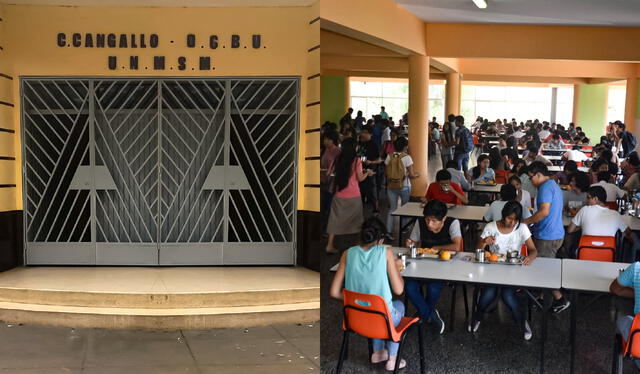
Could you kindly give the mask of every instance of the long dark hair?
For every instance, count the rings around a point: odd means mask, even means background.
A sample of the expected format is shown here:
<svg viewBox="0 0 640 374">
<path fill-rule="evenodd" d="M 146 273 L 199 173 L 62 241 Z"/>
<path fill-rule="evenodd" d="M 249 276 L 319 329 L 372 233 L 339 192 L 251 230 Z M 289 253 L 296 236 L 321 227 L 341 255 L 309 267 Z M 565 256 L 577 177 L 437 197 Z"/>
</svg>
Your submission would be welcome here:
<svg viewBox="0 0 640 374">
<path fill-rule="evenodd" d="M 518 229 L 522 219 L 523 208 L 520 202 L 513 200 L 506 202 L 501 212 L 503 221 L 506 217 L 514 213 L 518 222 L 514 229 Z"/>
<path fill-rule="evenodd" d="M 502 162 L 501 154 L 500 150 L 496 147 L 492 147 L 489 152 L 490 165 L 489 167 L 495 170 L 499 168 L 501 160 Z"/>
<path fill-rule="evenodd" d="M 342 141 L 341 152 L 336 162 L 335 175 L 335 180 L 337 184 L 337 190 L 340 191 L 347 187 L 352 172 L 354 160 L 357 158 L 356 145 L 356 141 L 352 137 Z"/>
<path fill-rule="evenodd" d="M 387 234 L 385 225 L 379 218 L 375 217 L 371 217 L 365 221 L 362 225 L 361 232 L 361 244 L 369 244 L 385 238 L 387 237 Z"/>
</svg>

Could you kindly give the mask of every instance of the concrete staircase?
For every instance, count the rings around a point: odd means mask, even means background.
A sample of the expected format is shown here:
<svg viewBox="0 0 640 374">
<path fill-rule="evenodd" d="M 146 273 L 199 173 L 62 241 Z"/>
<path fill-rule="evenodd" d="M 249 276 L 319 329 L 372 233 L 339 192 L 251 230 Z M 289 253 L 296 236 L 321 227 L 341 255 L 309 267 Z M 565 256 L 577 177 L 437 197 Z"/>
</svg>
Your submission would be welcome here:
<svg viewBox="0 0 640 374">
<path fill-rule="evenodd" d="M 306 269 L 284 268 L 250 268 L 240 271 L 236 268 L 196 268 L 190 280 L 188 268 L 142 268 L 140 278 L 132 277 L 130 287 L 124 286 L 117 268 L 82 268 L 19 268 L 0 274 L 0 320 L 10 323 L 36 324 L 73 327 L 127 329 L 200 329 L 261 326 L 282 323 L 305 323 L 319 320 L 319 275 Z M 101 274 L 121 279 L 117 285 L 108 284 L 108 277 L 103 288 L 96 280 Z M 224 282 L 227 286 L 207 286 L 201 282 Z M 122 278 L 132 274 L 132 268 L 122 268 Z M 83 282 L 82 272 L 89 274 L 87 282 Z M 158 277 L 157 281 L 149 282 L 148 277 Z M 257 284 L 254 277 L 265 279 Z M 237 283 L 245 280 L 246 287 Z M 273 277 L 278 277 L 278 281 L 270 282 Z M 47 276 L 53 279 L 48 283 Z"/>
</svg>

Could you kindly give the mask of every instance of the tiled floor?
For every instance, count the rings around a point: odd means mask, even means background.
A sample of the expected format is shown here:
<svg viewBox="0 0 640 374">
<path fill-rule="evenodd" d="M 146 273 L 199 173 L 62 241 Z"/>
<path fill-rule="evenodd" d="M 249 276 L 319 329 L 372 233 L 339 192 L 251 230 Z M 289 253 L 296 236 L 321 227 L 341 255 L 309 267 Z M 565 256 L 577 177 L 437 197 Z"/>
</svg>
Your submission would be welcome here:
<svg viewBox="0 0 640 374">
<path fill-rule="evenodd" d="M 448 328 L 443 335 L 438 335 L 431 326 L 425 326 L 426 336 L 426 355 L 429 373 L 461 374 L 466 373 L 538 373 L 540 352 L 540 313 L 534 311 L 532 325 L 534 336 L 531 341 L 524 341 L 511 318 L 510 311 L 500 302 L 496 310 L 488 315 L 476 334 L 467 333 L 461 292 L 458 293 L 454 332 L 450 332 Z M 578 323 L 576 374 L 609 373 L 611 367 L 612 345 L 615 330 L 614 311 L 610 298 L 601 298 L 585 311 L 579 308 L 581 314 Z M 342 318 L 341 303 L 329 297 L 328 291 L 333 275 L 328 269 L 339 261 L 339 255 L 328 255 L 324 257 L 321 273 L 321 363 L 322 373 L 334 373 L 342 338 L 341 322 Z M 549 333 L 545 349 L 546 373 L 569 373 L 569 310 L 549 319 Z M 366 339 L 355 337 L 350 340 L 349 360 L 343 368 L 343 373 L 385 373 L 383 365 L 372 366 L 368 363 Z M 405 374 L 419 373 L 417 335 L 409 336 L 403 357 L 408 360 L 408 368 L 400 372 Z M 437 307 L 448 324 L 451 290 L 444 289 Z M 357 243 L 358 235 L 337 237 L 336 248 L 345 249 Z M 622 313 L 632 313 L 632 300 L 617 300 L 618 310 Z M 440 162 L 436 159 L 429 164 L 430 180 L 440 167 Z M 637 372 L 632 362 L 626 361 L 625 373 Z M 381 203 L 381 217 L 385 218 L 387 201 Z M 415 309 L 409 305 L 407 315 L 415 314 Z M 581 299 L 583 307 L 590 296 L 586 296 Z M 318 251 L 323 250 L 325 243 L 318 243 Z M 521 295 L 521 306 L 527 301 Z M 470 298 L 473 289 L 468 289 Z M 370 207 L 366 207 L 366 212 L 370 213 Z"/>
<path fill-rule="evenodd" d="M 243 373 L 278 374 L 311 373 L 319 371 L 319 324 L 299 325 L 282 325 L 244 329 L 220 329 L 201 331 L 159 331 L 76 329 L 33 326 L 9 325 L 2 323 L 0 327 L 0 373 L 92 373 L 151 373 Z"/>
</svg>

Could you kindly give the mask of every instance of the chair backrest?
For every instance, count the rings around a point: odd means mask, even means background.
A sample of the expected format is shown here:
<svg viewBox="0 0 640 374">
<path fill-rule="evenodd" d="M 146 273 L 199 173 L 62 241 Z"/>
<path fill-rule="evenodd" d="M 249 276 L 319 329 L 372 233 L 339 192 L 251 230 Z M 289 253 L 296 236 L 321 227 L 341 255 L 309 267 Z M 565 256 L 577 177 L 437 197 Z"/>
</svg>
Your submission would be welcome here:
<svg viewBox="0 0 640 374">
<path fill-rule="evenodd" d="M 611 202 L 606 202 L 604 203 L 609 209 L 617 211 L 618 210 L 618 206 L 617 202 L 613 201 Z"/>
<path fill-rule="evenodd" d="M 507 182 L 509 171 L 510 170 L 495 170 L 495 178 L 497 183 L 502 184 L 506 184 Z"/>
<path fill-rule="evenodd" d="M 614 236 L 591 236 L 585 235 L 581 237 L 578 247 L 577 257 L 581 260 L 585 260 L 609 262 L 613 262 L 614 260 L 616 248 L 616 241 Z"/>
<path fill-rule="evenodd" d="M 626 356 L 628 355 L 635 358 L 640 358 L 640 314 L 635 314 L 631 327 L 629 331 L 628 339 L 624 348 L 623 354 Z"/>
<path fill-rule="evenodd" d="M 344 319 L 343 328 L 354 332 L 364 337 L 377 339 L 390 340 L 393 338 L 392 327 L 392 319 L 386 302 L 382 297 L 375 295 L 359 293 L 343 289 L 343 296 L 344 300 L 343 307 Z"/>
<path fill-rule="evenodd" d="M 528 256 L 528 249 L 526 245 L 527 244 L 523 244 L 521 248 L 521 253 L 520 251 L 521 256 Z"/>
<path fill-rule="evenodd" d="M 479 137 L 477 135 L 473 134 L 472 136 L 473 144 L 476 146 L 478 146 L 482 144 L 479 140 Z"/>
<path fill-rule="evenodd" d="M 573 149 L 573 145 L 572 144 L 565 144 L 565 146 L 564 144 L 565 149 Z M 565 140 L 563 139 L 564 142 L 567 143 L 568 141 L 569 140 Z"/>
</svg>

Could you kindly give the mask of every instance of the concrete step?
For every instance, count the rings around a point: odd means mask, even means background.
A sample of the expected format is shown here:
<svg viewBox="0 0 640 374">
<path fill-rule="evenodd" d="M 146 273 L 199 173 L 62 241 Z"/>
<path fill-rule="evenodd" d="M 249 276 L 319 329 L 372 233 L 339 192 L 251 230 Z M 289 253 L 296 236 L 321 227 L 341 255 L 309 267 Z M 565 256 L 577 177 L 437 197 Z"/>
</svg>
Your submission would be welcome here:
<svg viewBox="0 0 640 374">
<path fill-rule="evenodd" d="M 320 317 L 320 300 L 311 302 L 250 306 L 189 308 L 134 308 L 112 307 L 87 307 L 7 302 L 0 302 L 0 320 L 10 323 L 34 324 L 82 328 L 137 329 L 206 329 L 263 326 L 284 323 L 307 323 L 318 321 Z"/>
<path fill-rule="evenodd" d="M 109 308 L 115 307 L 126 308 L 158 308 L 162 309 L 175 308 L 205 308 L 251 306 L 289 304 L 313 302 L 320 300 L 320 292 L 319 287 L 294 287 L 286 289 L 249 289 L 241 291 L 185 292 L 116 292 L 53 290 L 0 287 L 0 302 L 17 303 L 33 303 L 46 305 Z"/>
</svg>

